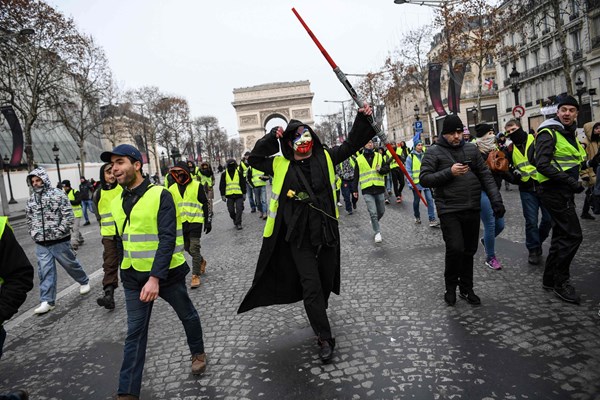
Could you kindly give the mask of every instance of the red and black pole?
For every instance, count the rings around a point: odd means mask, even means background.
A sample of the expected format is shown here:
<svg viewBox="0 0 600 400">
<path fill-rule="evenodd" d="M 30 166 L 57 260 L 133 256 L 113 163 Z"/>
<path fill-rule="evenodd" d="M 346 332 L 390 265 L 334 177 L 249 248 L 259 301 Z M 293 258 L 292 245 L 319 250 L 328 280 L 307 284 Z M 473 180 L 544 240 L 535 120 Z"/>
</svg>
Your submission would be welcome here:
<svg viewBox="0 0 600 400">
<path fill-rule="evenodd" d="M 346 76 L 336 64 L 304 21 L 295 8 L 291 8 L 293 12 L 314 42 L 332 68 L 338 79 L 346 89 L 358 107 L 363 107 L 363 101 L 359 96 L 348 80 Z M 406 177 L 418 195 L 425 206 L 427 206 L 427 203 L 415 184 L 407 170 L 390 143 L 388 141 L 386 136 L 381 129 L 372 116 L 367 116 L 370 123 L 377 135 L 382 141 L 390 152 Z"/>
</svg>

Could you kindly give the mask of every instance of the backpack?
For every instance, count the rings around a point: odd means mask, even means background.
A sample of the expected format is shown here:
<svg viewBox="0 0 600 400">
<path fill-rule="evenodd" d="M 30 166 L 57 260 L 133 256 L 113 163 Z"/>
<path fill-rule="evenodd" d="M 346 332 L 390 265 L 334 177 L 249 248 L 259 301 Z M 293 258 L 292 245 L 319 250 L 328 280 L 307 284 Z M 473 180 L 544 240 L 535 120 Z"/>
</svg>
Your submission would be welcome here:
<svg viewBox="0 0 600 400">
<path fill-rule="evenodd" d="M 497 150 L 492 150 L 488 155 L 487 160 L 486 158 L 486 163 L 489 168 L 491 172 L 504 172 L 508 171 L 509 167 L 509 162 L 505 155 L 503 151 Z"/>
</svg>

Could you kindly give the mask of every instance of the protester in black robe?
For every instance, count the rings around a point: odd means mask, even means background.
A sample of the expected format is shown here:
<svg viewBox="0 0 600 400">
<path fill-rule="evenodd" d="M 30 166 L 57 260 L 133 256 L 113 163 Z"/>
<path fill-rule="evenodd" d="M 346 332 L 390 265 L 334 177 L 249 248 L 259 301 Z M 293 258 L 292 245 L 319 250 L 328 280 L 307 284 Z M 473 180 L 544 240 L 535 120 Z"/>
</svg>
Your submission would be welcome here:
<svg viewBox="0 0 600 400">
<path fill-rule="evenodd" d="M 280 127 L 275 128 L 257 142 L 249 157 L 249 165 L 273 177 L 273 189 L 280 174 L 284 174 L 282 186 L 278 200 L 279 204 L 275 216 L 272 207 L 275 200 L 271 199 L 267 224 L 252 286 L 239 308 L 238 314 L 260 306 L 291 303 L 303 300 L 309 321 L 317 337 L 320 348 L 319 355 L 323 363 L 332 360 L 335 343 L 326 313 L 330 292 L 340 295 L 340 248 L 336 201 L 330 181 L 328 164 L 325 152 L 329 154 L 333 167 L 350 157 L 374 136 L 375 132 L 368 121 L 367 115 L 373 115 L 370 107 L 366 102 L 359 112 L 347 140 L 339 146 L 325 149 L 311 128 L 297 120 L 291 120 L 285 131 Z M 279 151 L 281 145 L 282 156 L 290 162 L 287 172 L 273 168 L 274 163 L 281 161 L 272 156 Z M 272 218 L 272 233 L 267 233 Z"/>
</svg>

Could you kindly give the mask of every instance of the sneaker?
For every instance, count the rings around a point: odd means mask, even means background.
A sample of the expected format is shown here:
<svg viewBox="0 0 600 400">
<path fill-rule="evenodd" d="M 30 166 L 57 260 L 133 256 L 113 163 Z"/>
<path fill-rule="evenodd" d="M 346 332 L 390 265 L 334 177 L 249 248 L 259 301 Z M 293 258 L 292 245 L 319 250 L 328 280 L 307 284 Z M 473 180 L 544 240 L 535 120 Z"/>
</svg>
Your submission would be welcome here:
<svg viewBox="0 0 600 400">
<path fill-rule="evenodd" d="M 357 204 L 355 203 L 354 202 L 352 206 L 354 210 L 355 209 L 357 208 Z"/>
<path fill-rule="evenodd" d="M 341 202 L 338 201 L 337 204 L 338 207 L 342 207 L 343 206 Z"/>
<path fill-rule="evenodd" d="M 464 292 L 460 291 L 459 296 L 460 297 L 468 302 L 469 304 L 474 305 L 480 305 L 481 301 L 479 297 L 475 294 L 473 290 L 471 289 L 470 291 Z"/>
<path fill-rule="evenodd" d="M 402 203 L 402 198 L 401 196 L 397 196 L 396 201 L 396 203 Z"/>
<path fill-rule="evenodd" d="M 89 293 L 91 288 L 89 284 L 90 283 L 83 285 L 80 286 L 79 291 L 81 295 L 83 295 Z"/>
<path fill-rule="evenodd" d="M 435 220 L 431 220 L 430 222 L 429 220 L 429 226 L 432 227 L 439 227 L 440 224 L 439 221 Z"/>
<path fill-rule="evenodd" d="M 203 353 L 201 354 L 197 354 L 192 356 L 192 373 L 193 375 L 197 375 L 203 373 L 206 369 L 206 355 L 207 354 Z"/>
<path fill-rule="evenodd" d="M 456 292 L 455 290 L 453 291 L 446 291 L 444 295 L 444 299 L 447 305 L 452 306 L 454 306 L 456 302 Z"/>
<path fill-rule="evenodd" d="M 39 307 L 34 310 L 34 313 L 37 314 L 44 314 L 54 309 L 56 307 L 53 305 L 51 305 L 47 302 L 45 301 L 41 303 Z"/>
<path fill-rule="evenodd" d="M 83 224 L 83 226 L 87 226 L 91 224 L 89 223 L 91 222 L 87 221 Z"/>
<path fill-rule="evenodd" d="M 390 204 L 390 203 L 389 199 L 385 199 L 384 203 L 385 201 L 385 204 Z"/>
<path fill-rule="evenodd" d="M 554 287 L 553 293 L 562 300 L 568 302 L 576 304 L 580 304 L 580 298 L 577 294 L 574 287 L 569 284 L 569 281 L 558 287 Z"/>
<path fill-rule="evenodd" d="M 192 274 L 190 288 L 194 289 L 199 287 L 201 283 L 200 276 L 198 275 Z"/>
<path fill-rule="evenodd" d="M 335 346 L 335 338 L 325 339 L 324 340 L 319 338 L 318 343 L 320 347 L 319 353 L 319 357 L 324 364 L 330 362 L 333 357 L 334 350 Z"/>
<path fill-rule="evenodd" d="M 502 269 L 502 266 L 495 256 L 494 256 L 485 262 L 485 265 L 494 270 L 498 270 Z"/>
<path fill-rule="evenodd" d="M 256 209 L 254 207 L 252 210 L 251 208 L 251 213 L 256 213 Z"/>
<path fill-rule="evenodd" d="M 591 220 L 595 220 L 595 217 L 588 213 L 584 213 L 582 214 L 581 215 L 581 219 Z"/>
<path fill-rule="evenodd" d="M 421 222 L 420 218 L 415 218 L 415 224 L 421 224 Z"/>
<path fill-rule="evenodd" d="M 382 242 L 382 238 L 381 233 L 377 232 L 374 237 L 375 244 L 376 243 L 380 243 Z"/>
</svg>

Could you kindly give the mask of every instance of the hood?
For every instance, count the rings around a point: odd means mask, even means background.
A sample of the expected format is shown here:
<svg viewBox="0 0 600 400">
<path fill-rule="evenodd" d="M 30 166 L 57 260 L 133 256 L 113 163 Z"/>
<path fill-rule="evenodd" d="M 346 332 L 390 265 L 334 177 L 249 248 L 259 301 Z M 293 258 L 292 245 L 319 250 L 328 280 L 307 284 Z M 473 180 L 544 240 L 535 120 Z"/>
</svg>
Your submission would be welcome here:
<svg viewBox="0 0 600 400">
<path fill-rule="evenodd" d="M 593 130 L 598 126 L 600 126 L 600 122 L 589 122 L 584 124 L 583 129 L 586 137 L 590 142 L 593 141 L 600 141 L 600 136 L 599 138 L 597 134 L 594 138 L 592 138 Z"/>
<path fill-rule="evenodd" d="M 191 173 L 190 169 L 187 164 L 188 163 L 184 161 L 180 161 L 176 163 L 174 167 L 177 167 L 182 169 L 187 172 L 188 175 L 191 175 Z"/>
<path fill-rule="evenodd" d="M 552 128 L 553 127 L 564 131 L 565 129 L 564 125 L 559 121 L 558 121 L 553 118 L 545 120 L 538 128 L 538 131 L 544 128 L 548 127 Z"/>
<path fill-rule="evenodd" d="M 210 164 L 206 162 L 202 162 L 200 165 L 200 173 L 205 176 L 211 176 L 214 174 L 212 170 L 212 168 Z M 203 170 L 202 167 L 206 165 L 208 167 L 207 170 Z"/>
<path fill-rule="evenodd" d="M 318 136 L 315 133 L 310 126 L 307 125 L 298 120 L 293 119 L 289 121 L 281 139 L 281 150 L 284 157 L 289 160 L 294 160 L 293 152 L 293 148 L 288 144 L 291 143 L 291 139 L 294 134 L 300 126 L 306 126 L 309 131 L 314 142 L 313 147 L 313 154 L 317 149 L 317 151 L 322 150 L 323 147 Z"/>
<path fill-rule="evenodd" d="M 52 186 L 51 182 L 46 170 L 42 167 L 39 167 L 34 169 L 27 175 L 26 180 L 29 187 L 32 187 L 31 180 L 32 177 L 35 176 L 39 178 L 43 181 L 45 189 L 51 188 Z"/>
<path fill-rule="evenodd" d="M 188 172 L 193 171 L 195 170 L 196 166 L 194 162 L 190 160 L 189 160 L 185 162 L 187 167 Z"/>
</svg>

